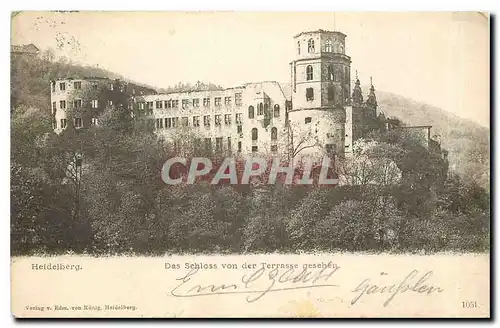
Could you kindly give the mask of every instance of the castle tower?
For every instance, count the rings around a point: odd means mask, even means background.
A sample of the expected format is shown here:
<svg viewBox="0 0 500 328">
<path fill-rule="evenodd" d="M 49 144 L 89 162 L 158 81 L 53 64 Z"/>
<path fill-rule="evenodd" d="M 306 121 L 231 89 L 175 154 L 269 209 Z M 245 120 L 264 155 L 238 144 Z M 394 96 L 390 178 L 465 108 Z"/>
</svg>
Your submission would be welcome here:
<svg viewBox="0 0 500 328">
<path fill-rule="evenodd" d="M 349 102 L 350 84 L 350 57 L 345 54 L 345 34 L 334 31 L 317 30 L 309 32 L 302 32 L 294 37 L 296 55 L 295 60 L 291 62 L 292 108 L 289 112 L 289 119 L 292 127 L 302 126 L 302 134 L 310 134 L 309 145 L 316 144 L 307 148 L 307 153 L 316 152 L 320 149 L 339 154 L 344 153 L 345 106 Z"/>
</svg>

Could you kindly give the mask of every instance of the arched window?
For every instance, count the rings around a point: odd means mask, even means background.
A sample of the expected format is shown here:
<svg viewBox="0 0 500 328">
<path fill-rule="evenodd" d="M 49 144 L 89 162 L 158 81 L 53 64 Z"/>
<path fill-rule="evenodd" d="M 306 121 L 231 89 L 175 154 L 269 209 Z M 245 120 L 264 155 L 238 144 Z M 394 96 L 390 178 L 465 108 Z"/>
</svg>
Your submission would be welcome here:
<svg viewBox="0 0 500 328">
<path fill-rule="evenodd" d="M 315 51 L 315 46 L 314 41 L 313 39 L 309 39 L 308 42 L 308 52 L 310 53 L 314 53 Z"/>
<path fill-rule="evenodd" d="M 325 52 L 332 52 L 332 41 L 329 39 L 327 39 L 325 43 Z"/>
<path fill-rule="evenodd" d="M 277 104 L 275 104 L 274 109 L 274 117 L 279 117 L 280 115 L 280 106 Z"/>
<path fill-rule="evenodd" d="M 344 54 L 344 48 L 342 44 L 340 44 L 339 47 L 339 53 Z"/>
<path fill-rule="evenodd" d="M 313 80 L 313 67 L 310 65 L 309 64 L 306 68 L 306 80 Z"/>
<path fill-rule="evenodd" d="M 263 115 L 263 111 L 264 107 L 263 108 L 263 103 L 259 103 L 258 106 L 258 114 L 256 115 Z"/>
<path fill-rule="evenodd" d="M 251 137 L 253 141 L 257 140 L 258 138 L 258 132 L 257 128 L 252 128 L 251 133 Z"/>
<path fill-rule="evenodd" d="M 271 140 L 277 140 L 277 128 L 275 127 L 274 126 L 271 130 Z"/>
<path fill-rule="evenodd" d="M 297 52 L 299 56 L 300 54 L 300 41 L 298 41 L 297 44 Z"/>
<path fill-rule="evenodd" d="M 248 117 L 250 118 L 254 118 L 254 108 L 253 106 L 249 106 L 248 111 Z"/>
<path fill-rule="evenodd" d="M 327 79 L 333 81 L 335 78 L 333 67 L 332 65 L 328 65 Z"/>
</svg>

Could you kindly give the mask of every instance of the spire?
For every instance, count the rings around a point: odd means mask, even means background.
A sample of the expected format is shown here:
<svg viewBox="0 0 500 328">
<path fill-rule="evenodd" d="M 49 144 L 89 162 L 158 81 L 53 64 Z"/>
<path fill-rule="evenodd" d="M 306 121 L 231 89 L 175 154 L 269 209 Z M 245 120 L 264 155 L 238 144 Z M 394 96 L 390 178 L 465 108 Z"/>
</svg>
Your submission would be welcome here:
<svg viewBox="0 0 500 328">
<path fill-rule="evenodd" d="M 353 88 L 352 101 L 354 106 L 361 106 L 363 102 L 363 98 L 361 89 L 357 69 L 356 72 L 356 79 L 354 89 Z"/>
<path fill-rule="evenodd" d="M 371 87 L 370 85 L 370 90 L 366 103 L 367 106 L 371 108 L 376 109 L 377 107 L 377 102 L 375 93 L 375 89 L 373 85 L 372 77 L 370 77 L 370 81 Z"/>
</svg>

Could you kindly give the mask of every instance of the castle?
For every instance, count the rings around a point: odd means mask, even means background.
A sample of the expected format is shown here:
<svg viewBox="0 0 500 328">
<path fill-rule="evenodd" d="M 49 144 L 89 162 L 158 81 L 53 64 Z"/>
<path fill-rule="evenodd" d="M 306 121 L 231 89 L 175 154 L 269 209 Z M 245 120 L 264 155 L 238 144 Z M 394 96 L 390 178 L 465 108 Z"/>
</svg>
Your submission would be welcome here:
<svg viewBox="0 0 500 328">
<path fill-rule="evenodd" d="M 296 53 L 295 58 L 290 64 L 291 84 L 282 84 L 272 81 L 245 84 L 224 90 L 183 92 L 163 94 L 157 93 L 152 89 L 118 80 L 100 78 L 66 79 L 51 81 L 51 97 L 54 131 L 60 133 L 70 125 L 78 130 L 99 123 L 99 116 L 107 106 L 130 109 L 137 120 L 154 129 L 159 137 L 177 149 L 188 139 L 192 139 L 195 146 L 211 152 L 285 154 L 289 157 L 323 155 L 345 156 L 351 152 L 353 141 L 363 135 L 364 129 L 377 120 L 377 102 L 373 84 L 365 102 L 357 75 L 351 93 L 351 59 L 346 53 L 346 35 L 336 31 L 315 30 L 298 34 L 294 38 Z"/>
</svg>

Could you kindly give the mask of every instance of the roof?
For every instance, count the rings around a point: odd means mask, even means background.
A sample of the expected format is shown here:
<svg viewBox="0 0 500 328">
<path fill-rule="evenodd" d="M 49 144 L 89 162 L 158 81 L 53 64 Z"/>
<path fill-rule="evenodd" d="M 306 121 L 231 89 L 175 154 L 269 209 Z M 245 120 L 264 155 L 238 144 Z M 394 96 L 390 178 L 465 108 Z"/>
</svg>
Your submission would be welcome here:
<svg viewBox="0 0 500 328">
<path fill-rule="evenodd" d="M 37 47 L 32 43 L 31 43 L 27 45 L 11 45 L 11 52 L 28 53 L 32 53 L 34 54 L 39 52 L 39 48 Z"/>
<path fill-rule="evenodd" d="M 331 31 L 320 29 L 312 31 L 304 31 L 294 36 L 294 38 L 296 38 L 304 34 L 322 33 L 338 34 L 344 37 L 346 37 L 347 36 L 343 33 L 338 31 Z"/>
</svg>

